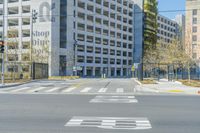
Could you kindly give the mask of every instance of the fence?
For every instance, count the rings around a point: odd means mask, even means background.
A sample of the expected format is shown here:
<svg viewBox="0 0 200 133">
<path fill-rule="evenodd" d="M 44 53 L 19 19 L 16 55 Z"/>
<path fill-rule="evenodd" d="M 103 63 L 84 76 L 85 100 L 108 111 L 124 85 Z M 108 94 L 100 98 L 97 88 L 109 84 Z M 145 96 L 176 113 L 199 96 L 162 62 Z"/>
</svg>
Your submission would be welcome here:
<svg viewBox="0 0 200 133">
<path fill-rule="evenodd" d="M 144 78 L 151 78 L 158 79 L 158 80 L 162 78 L 166 78 L 170 80 L 175 80 L 173 79 L 180 80 L 185 80 L 191 78 L 189 79 L 196 80 L 200 80 L 200 67 L 199 67 L 195 65 L 191 66 L 189 69 L 178 64 L 144 64 L 143 69 L 144 69 L 143 74 Z"/>
</svg>

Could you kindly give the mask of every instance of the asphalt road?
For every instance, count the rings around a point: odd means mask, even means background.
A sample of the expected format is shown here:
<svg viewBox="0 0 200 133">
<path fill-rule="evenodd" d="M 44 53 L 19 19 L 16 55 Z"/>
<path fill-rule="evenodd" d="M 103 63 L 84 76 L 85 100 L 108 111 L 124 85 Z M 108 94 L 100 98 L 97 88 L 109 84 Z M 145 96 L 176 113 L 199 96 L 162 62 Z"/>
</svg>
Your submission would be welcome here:
<svg viewBox="0 0 200 133">
<path fill-rule="evenodd" d="M 49 95 L 31 94 L 27 95 L 21 94 L 16 95 L 14 94 L 0 94 L 0 133 L 198 133 L 200 130 L 200 98 L 197 96 L 173 96 L 167 95 L 160 96 L 150 95 L 130 97 L 135 99 L 139 102 L 131 103 L 120 103 L 120 100 L 115 100 L 108 104 L 108 97 L 103 96 L 98 98 L 104 98 L 103 102 L 107 99 L 107 103 L 93 103 L 89 102 L 97 96 L 95 95 Z M 111 129 L 99 128 L 97 125 L 104 120 L 104 125 L 112 123 L 116 118 L 137 119 L 142 117 L 150 122 L 152 128 L 150 129 L 133 130 L 129 128 L 125 129 Z M 73 118 L 86 119 L 87 124 L 72 126 L 69 125 L 70 120 L 73 121 Z M 121 125 L 122 127 L 127 125 Z M 121 98 L 117 97 L 112 97 L 115 98 Z M 119 127 L 119 120 L 118 125 Z"/>
<path fill-rule="evenodd" d="M 132 79 L 80 79 L 76 80 L 58 81 L 50 81 L 46 80 L 43 81 L 33 82 L 26 84 L 14 87 L 0 89 L 0 93 L 7 94 L 5 93 L 18 94 L 106 94 L 116 94 L 114 93 L 127 94 L 134 93 L 134 89 L 136 88 L 138 84 Z"/>
<path fill-rule="evenodd" d="M 141 133 L 170 133 L 168 132 L 177 133 L 198 133 L 200 130 L 200 100 L 198 96 L 190 96 L 163 94 L 161 94 L 154 92 L 137 91 L 138 85 L 133 79 L 77 79 L 79 80 L 56 81 L 49 81 L 47 80 L 29 83 L 15 87 L 0 89 L 0 133 L 134 133 L 132 132 Z"/>
</svg>

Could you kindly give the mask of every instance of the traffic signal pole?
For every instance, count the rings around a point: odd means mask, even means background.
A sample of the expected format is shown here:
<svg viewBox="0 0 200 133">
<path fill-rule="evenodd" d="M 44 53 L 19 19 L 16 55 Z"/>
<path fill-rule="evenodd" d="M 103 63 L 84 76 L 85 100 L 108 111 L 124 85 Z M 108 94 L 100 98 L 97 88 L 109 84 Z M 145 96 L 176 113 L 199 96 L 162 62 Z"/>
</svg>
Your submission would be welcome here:
<svg viewBox="0 0 200 133">
<path fill-rule="evenodd" d="M 2 41 L 0 42 L 1 44 L 1 48 L 2 62 L 2 66 L 1 75 L 2 87 L 4 84 L 4 42 L 5 36 L 4 38 L 5 32 L 5 0 L 3 0 L 3 30 Z"/>
</svg>

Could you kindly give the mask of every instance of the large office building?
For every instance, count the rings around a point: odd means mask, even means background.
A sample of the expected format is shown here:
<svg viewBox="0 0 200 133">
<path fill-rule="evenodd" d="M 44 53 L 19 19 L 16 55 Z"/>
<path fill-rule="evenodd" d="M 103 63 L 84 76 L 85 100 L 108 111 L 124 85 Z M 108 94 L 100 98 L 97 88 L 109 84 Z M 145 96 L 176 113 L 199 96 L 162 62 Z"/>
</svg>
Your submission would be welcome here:
<svg viewBox="0 0 200 133">
<path fill-rule="evenodd" d="M 166 17 L 162 15 L 158 15 L 157 19 L 158 29 L 157 34 L 158 38 L 157 42 L 162 44 L 163 45 L 171 44 L 176 38 L 178 39 L 177 37 L 179 36 L 178 32 L 179 30 L 179 26 L 177 22 Z"/>
<path fill-rule="evenodd" d="M 200 0 L 186 0 L 186 22 L 185 39 L 185 48 L 187 52 L 192 58 L 196 60 L 200 60 L 200 9 Z"/>
<path fill-rule="evenodd" d="M 0 25 L 1 37 L 5 36 L 4 41 L 5 39 L 7 45 L 5 53 L 6 69 L 5 71 L 11 72 L 15 71 L 24 72 L 31 72 L 33 68 L 32 63 L 48 64 L 48 72 L 49 76 L 77 75 L 82 76 L 99 77 L 103 75 L 109 77 L 127 77 L 131 75 L 131 69 L 133 62 L 134 32 L 134 4 L 133 0 L 4 0 L 0 0 Z M 43 72 L 39 70 L 39 74 Z M 36 73 L 38 73 L 36 68 Z"/>
<path fill-rule="evenodd" d="M 179 38 L 178 38 L 181 43 L 181 44 L 183 47 L 184 49 L 185 45 L 185 15 L 181 14 L 180 14 L 176 15 L 176 16 L 174 20 L 177 22 L 178 26 L 178 33 L 177 33 Z"/>
</svg>

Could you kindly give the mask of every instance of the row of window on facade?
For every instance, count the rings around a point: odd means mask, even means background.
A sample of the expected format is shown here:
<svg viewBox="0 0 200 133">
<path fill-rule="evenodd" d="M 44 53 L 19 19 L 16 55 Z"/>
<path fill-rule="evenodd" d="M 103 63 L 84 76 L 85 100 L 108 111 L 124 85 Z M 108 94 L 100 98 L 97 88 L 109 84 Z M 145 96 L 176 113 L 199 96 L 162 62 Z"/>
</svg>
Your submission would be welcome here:
<svg viewBox="0 0 200 133">
<path fill-rule="evenodd" d="M 8 65 L 7 68 L 7 72 L 21 72 L 19 73 L 25 72 L 29 72 L 29 67 L 30 69 L 29 65 L 17 66 L 19 65 Z"/>
<path fill-rule="evenodd" d="M 23 26 L 28 25 L 30 25 L 30 18 L 28 18 L 22 17 L 24 18 L 8 18 L 7 21 L 7 25 L 10 27 L 15 26 L 19 26 L 20 19 L 21 19 L 22 23 L 21 25 L 25 25 Z M 4 26 L 3 25 L 3 19 L 1 19 L 0 22 L 0 27 Z"/>
<path fill-rule="evenodd" d="M 21 1 L 19 0 L 7 0 L 8 5 L 10 3 L 15 3 Z M 0 4 L 3 4 L 3 1 L 5 0 L 0 0 Z M 31 0 L 20 0 L 23 2 L 29 1 Z"/>
<path fill-rule="evenodd" d="M 30 9 L 30 5 L 23 5 L 21 9 L 21 11 L 19 7 L 20 6 L 14 6 L 8 7 L 8 9 L 7 14 L 10 15 L 15 15 L 21 13 L 30 13 L 31 7 Z M 4 15 L 4 12 L 2 8 L 0 10 L 0 15 Z"/>
<path fill-rule="evenodd" d="M 120 5 L 118 7 L 116 3 L 113 3 L 109 0 L 109 2 L 105 0 L 96 0 L 94 3 L 94 0 L 88 0 L 91 1 L 90 6 L 88 3 L 87 6 L 87 10 L 94 12 L 94 9 L 95 5 L 91 5 L 97 3 L 95 4 L 99 5 L 105 7 L 105 8 L 113 10 L 114 12 L 118 11 L 117 12 L 125 15 L 130 14 L 128 15 L 132 16 L 131 14 L 133 13 L 129 12 L 128 11 L 127 9 L 133 10 L 133 4 L 132 2 L 130 3 L 129 4 L 127 0 L 124 0 L 122 3 L 122 0 L 117 0 L 118 1 L 116 2 Z M 76 3 L 76 0 L 74 0 L 74 6 L 76 6 L 76 4 L 79 8 L 86 9 L 86 2 L 85 4 L 84 0 L 78 0 L 78 3 Z M 97 8 L 95 9 L 96 13 L 101 13 L 102 11 L 101 9 Z M 111 0 L 114 2 L 117 1 L 115 0 Z"/>
<path fill-rule="evenodd" d="M 96 16 L 96 17 L 93 15 L 88 15 L 84 13 L 78 12 L 77 16 L 78 16 L 79 19 L 86 21 L 86 17 L 87 19 L 87 21 L 90 22 L 102 25 L 102 24 L 106 26 L 109 26 L 109 20 L 114 22 L 110 22 L 110 27 L 111 25 L 114 29 L 116 27 L 116 23 L 118 22 L 118 23 L 128 24 L 132 26 L 133 22 L 133 18 L 127 19 L 129 18 L 123 17 L 122 19 L 122 16 L 117 16 L 117 19 L 111 20 L 110 18 L 112 18 L 112 16 L 107 18 L 106 18 L 103 16 Z M 117 21 L 115 20 L 119 20 Z M 117 24 L 119 25 L 121 24 Z"/>
<path fill-rule="evenodd" d="M 119 59 L 109 58 L 111 59 L 106 58 L 96 57 L 88 56 L 86 57 L 82 56 L 78 56 L 77 58 L 77 62 L 80 63 L 86 63 L 84 62 L 89 63 L 104 64 L 110 64 L 125 65 L 132 65 L 132 60 L 123 59 Z"/>
<path fill-rule="evenodd" d="M 92 36 L 88 35 L 87 36 L 83 34 L 78 34 L 77 36 L 77 40 L 80 41 L 85 41 L 90 43 L 94 43 L 95 42 L 97 44 L 102 44 L 103 43 L 105 45 L 109 45 L 109 43 L 110 41 L 110 46 L 115 46 L 116 42 L 115 40 L 111 40 L 109 41 L 109 39 L 97 37 Z M 123 35 L 123 41 L 130 41 L 131 44 L 133 40 L 133 37 L 131 36 Z M 121 37 L 119 40 L 121 41 Z M 116 43 L 120 43 L 122 42 L 118 42 Z"/>
<path fill-rule="evenodd" d="M 170 21 L 159 16 L 158 15 L 158 20 L 162 22 L 171 26 L 175 27 L 177 25 L 175 23 L 171 22 Z"/>
<path fill-rule="evenodd" d="M 176 31 L 175 27 L 172 28 L 166 25 L 158 23 L 158 26 L 161 28 L 170 32 L 176 32 Z"/>
<path fill-rule="evenodd" d="M 87 29 L 87 32 L 93 33 L 95 30 L 95 33 L 99 34 L 103 33 L 105 35 L 109 35 L 109 30 L 105 29 L 103 29 L 102 25 L 101 27 L 95 26 L 97 27 L 90 25 L 86 25 L 82 23 L 78 23 L 77 25 L 77 29 L 82 31 L 86 31 Z M 132 26 L 129 26 L 131 27 L 125 25 L 123 26 L 124 25 L 113 23 L 115 22 L 110 22 L 110 27 L 112 27 L 114 31 L 115 30 L 117 29 L 121 31 L 119 32 L 124 31 L 126 33 L 128 32 L 132 34 L 133 33 Z M 110 28 L 110 35 L 116 36 L 115 35 L 116 33 Z M 117 33 L 117 35 L 121 35 L 121 33 Z M 75 29 L 76 29 L 75 25 L 74 28 Z M 108 22 L 107 20 L 106 22 Z M 117 28 L 116 26 L 117 25 Z"/>
<path fill-rule="evenodd" d="M 121 56 L 123 55 L 124 57 L 129 56 L 127 57 L 132 57 L 132 52 L 127 52 L 126 48 L 125 51 L 122 51 L 122 49 L 119 50 L 111 49 L 110 50 L 106 48 L 95 47 L 95 48 L 91 46 L 87 46 L 86 49 L 84 45 L 78 45 L 77 47 L 77 51 L 80 52 L 84 52 L 91 53 L 95 52 L 97 54 L 102 54 L 109 55 L 107 54 Z"/>
</svg>

